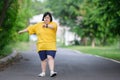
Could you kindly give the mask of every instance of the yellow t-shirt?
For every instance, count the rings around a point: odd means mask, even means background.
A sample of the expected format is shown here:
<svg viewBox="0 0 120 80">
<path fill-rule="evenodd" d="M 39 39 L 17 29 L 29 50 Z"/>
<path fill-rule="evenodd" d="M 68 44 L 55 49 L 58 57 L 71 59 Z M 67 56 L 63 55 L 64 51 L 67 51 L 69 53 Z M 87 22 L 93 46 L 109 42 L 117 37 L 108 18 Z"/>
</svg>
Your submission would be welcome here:
<svg viewBox="0 0 120 80">
<path fill-rule="evenodd" d="M 55 22 L 50 22 L 49 24 L 53 26 L 54 28 L 53 29 L 49 28 L 43 28 L 44 22 L 39 22 L 41 23 L 38 23 L 34 25 L 30 26 L 27 28 L 30 35 L 31 34 L 36 34 L 38 39 L 37 44 L 37 51 L 46 50 L 56 50 L 56 39 L 57 25 Z"/>
</svg>

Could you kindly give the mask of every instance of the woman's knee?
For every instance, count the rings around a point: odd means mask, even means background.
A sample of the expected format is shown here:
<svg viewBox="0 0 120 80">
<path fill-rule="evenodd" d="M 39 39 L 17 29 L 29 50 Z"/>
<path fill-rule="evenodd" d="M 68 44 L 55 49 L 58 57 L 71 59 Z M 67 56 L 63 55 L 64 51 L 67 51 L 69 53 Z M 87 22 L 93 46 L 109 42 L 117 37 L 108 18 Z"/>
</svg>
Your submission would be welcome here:
<svg viewBox="0 0 120 80">
<path fill-rule="evenodd" d="M 42 63 L 46 63 L 47 61 L 47 59 L 43 60 L 41 60 Z"/>
<path fill-rule="evenodd" d="M 47 58 L 49 60 L 54 60 L 54 58 L 52 56 L 48 55 Z"/>
</svg>

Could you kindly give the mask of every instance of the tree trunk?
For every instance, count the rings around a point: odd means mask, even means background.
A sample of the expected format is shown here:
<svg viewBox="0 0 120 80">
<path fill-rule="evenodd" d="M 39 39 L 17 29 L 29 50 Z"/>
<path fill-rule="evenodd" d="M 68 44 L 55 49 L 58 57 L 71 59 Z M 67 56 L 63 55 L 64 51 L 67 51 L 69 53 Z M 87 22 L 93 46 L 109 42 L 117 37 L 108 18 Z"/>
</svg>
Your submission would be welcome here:
<svg viewBox="0 0 120 80">
<path fill-rule="evenodd" d="M 117 44 L 116 44 L 118 49 L 120 49 L 120 36 L 118 34 L 117 39 Z"/>
<path fill-rule="evenodd" d="M 92 38 L 92 43 L 91 44 L 94 49 L 95 46 L 95 38 Z"/>
<path fill-rule="evenodd" d="M 0 16 L 0 28 L 4 20 L 6 12 L 9 7 L 9 6 L 12 2 L 14 0 L 4 0 L 3 6 Z"/>
<path fill-rule="evenodd" d="M 87 38 L 86 37 L 82 37 L 80 43 L 82 45 L 87 46 Z"/>
</svg>

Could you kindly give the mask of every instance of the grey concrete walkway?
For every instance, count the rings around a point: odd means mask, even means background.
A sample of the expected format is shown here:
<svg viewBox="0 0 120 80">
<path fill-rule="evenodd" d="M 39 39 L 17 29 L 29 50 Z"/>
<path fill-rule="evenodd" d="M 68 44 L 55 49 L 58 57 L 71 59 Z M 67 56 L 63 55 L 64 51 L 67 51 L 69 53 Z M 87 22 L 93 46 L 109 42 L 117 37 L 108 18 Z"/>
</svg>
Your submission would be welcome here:
<svg viewBox="0 0 120 80">
<path fill-rule="evenodd" d="M 55 61 L 55 69 L 58 73 L 58 75 L 54 78 L 49 77 L 49 70 L 47 66 L 47 75 L 45 77 L 41 78 L 36 76 L 41 72 L 40 61 L 39 57 L 34 48 L 30 49 L 32 50 L 20 52 L 23 57 L 23 59 L 19 62 L 11 66 L 5 70 L 1 72 L 0 73 L 0 80 L 120 80 L 120 64 L 118 63 L 113 62 L 105 59 L 92 56 L 83 54 L 79 54 L 74 51 L 70 50 L 62 49 L 60 48 L 58 49 Z"/>
</svg>

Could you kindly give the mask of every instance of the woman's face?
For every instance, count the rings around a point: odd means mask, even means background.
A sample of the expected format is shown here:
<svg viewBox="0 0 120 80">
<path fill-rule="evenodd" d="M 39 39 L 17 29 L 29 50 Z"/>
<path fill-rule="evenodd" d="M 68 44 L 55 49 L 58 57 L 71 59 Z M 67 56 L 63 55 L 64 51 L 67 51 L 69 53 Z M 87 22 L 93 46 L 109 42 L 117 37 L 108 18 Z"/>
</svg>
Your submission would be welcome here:
<svg viewBox="0 0 120 80">
<path fill-rule="evenodd" d="M 49 24 L 50 22 L 50 16 L 48 15 L 44 17 L 44 20 L 45 24 Z"/>
</svg>

